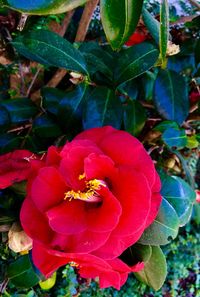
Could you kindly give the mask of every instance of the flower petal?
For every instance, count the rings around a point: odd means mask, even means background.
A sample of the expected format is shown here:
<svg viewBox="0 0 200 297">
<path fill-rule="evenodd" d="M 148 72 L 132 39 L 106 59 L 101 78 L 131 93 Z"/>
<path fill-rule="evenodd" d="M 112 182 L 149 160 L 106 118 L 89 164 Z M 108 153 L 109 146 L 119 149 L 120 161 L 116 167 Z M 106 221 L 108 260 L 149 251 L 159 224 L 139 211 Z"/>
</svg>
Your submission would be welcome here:
<svg viewBox="0 0 200 297">
<path fill-rule="evenodd" d="M 55 207 L 46 212 L 49 222 L 49 224 L 53 230 L 59 233 L 64 234 L 74 234 L 82 232 L 86 230 L 87 226 L 86 212 L 84 210 L 84 206 L 85 202 L 79 200 L 75 200 L 69 201 L 67 200 Z"/>
<path fill-rule="evenodd" d="M 48 222 L 44 215 L 40 212 L 38 210 L 33 203 L 30 198 L 26 198 L 23 203 L 20 214 L 20 220 L 23 228 L 26 233 L 34 240 L 39 241 L 45 243 L 49 243 L 54 235 L 53 231 L 51 231 L 50 226 L 49 228 Z"/>
<path fill-rule="evenodd" d="M 39 170 L 39 172 L 37 176 L 34 180 L 31 187 L 31 197 L 38 209 L 43 212 L 57 205 L 63 201 L 64 199 L 64 194 L 67 190 L 67 186 L 62 177 L 56 168 L 52 167 L 44 167 Z"/>
</svg>

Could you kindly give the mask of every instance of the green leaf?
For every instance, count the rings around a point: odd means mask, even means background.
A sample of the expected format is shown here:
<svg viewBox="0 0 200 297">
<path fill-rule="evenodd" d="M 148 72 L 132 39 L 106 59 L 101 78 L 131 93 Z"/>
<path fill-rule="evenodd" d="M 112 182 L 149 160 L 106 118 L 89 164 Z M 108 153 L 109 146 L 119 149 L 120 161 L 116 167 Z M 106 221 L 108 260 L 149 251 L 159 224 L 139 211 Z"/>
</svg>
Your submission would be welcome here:
<svg viewBox="0 0 200 297">
<path fill-rule="evenodd" d="M 33 14 L 40 15 L 55 14 L 59 14 L 73 9 L 87 2 L 87 0 L 55 0 L 51 1 L 47 0 L 34 0 L 30 1 L 24 0 L 8 0 L 4 2 L 6 3 L 6 7 L 7 5 L 13 9 L 19 11 L 23 13 Z"/>
<path fill-rule="evenodd" d="M 139 135 L 143 128 L 147 119 L 146 112 L 142 105 L 137 101 L 135 100 L 131 101 L 129 100 L 127 104 L 124 107 L 124 124 L 125 130 L 132 134 L 132 135 L 137 136 Z"/>
<path fill-rule="evenodd" d="M 66 94 L 66 92 L 64 92 L 58 89 L 54 88 L 53 88 L 46 87 L 41 90 L 42 100 L 42 106 L 45 110 L 54 115 L 57 115 L 58 111 L 58 108 L 59 102 L 63 99 Z"/>
<path fill-rule="evenodd" d="M 195 47 L 195 62 L 197 66 L 200 62 L 200 39 L 198 39 Z"/>
<path fill-rule="evenodd" d="M 29 288 L 35 285 L 39 282 L 39 277 L 34 271 L 32 264 L 28 255 L 27 255 L 20 257 L 15 261 L 10 264 L 7 269 L 7 276 L 12 282 L 16 287 L 25 288 Z"/>
<path fill-rule="evenodd" d="M 28 270 L 31 266 L 31 264 L 30 259 L 28 255 L 27 255 L 19 257 L 15 262 L 13 262 L 8 266 L 7 271 L 7 277 L 11 279 L 12 278 L 17 276 L 23 273 Z"/>
<path fill-rule="evenodd" d="M 0 131 L 2 132 L 6 131 L 10 124 L 10 119 L 9 114 L 5 108 L 0 104 Z"/>
<path fill-rule="evenodd" d="M 101 18 L 103 27 L 107 38 L 113 49 L 116 50 L 120 49 L 133 33 L 136 27 L 139 20 L 142 9 L 143 4 L 143 0 L 137 0 L 133 1 L 125 0 L 101 0 Z"/>
<path fill-rule="evenodd" d="M 11 123 L 14 124 L 19 124 L 28 121 L 36 115 L 38 111 L 38 109 L 36 106 L 30 99 L 26 98 L 15 98 L 17 99 L 7 100 L 1 101 L 0 106 L 3 106 L 7 111 L 10 117 Z"/>
<path fill-rule="evenodd" d="M 62 132 L 60 128 L 49 116 L 46 114 L 36 118 L 33 123 L 33 132 L 38 136 L 44 138 L 51 138 L 58 137 L 62 135 Z"/>
<path fill-rule="evenodd" d="M 179 129 L 179 127 L 177 123 L 172 121 L 162 121 L 162 122 L 154 127 L 153 130 L 160 131 L 162 133 L 166 130 L 170 128 Z"/>
<path fill-rule="evenodd" d="M 125 49 L 119 53 L 119 56 L 116 68 L 115 69 L 115 80 L 117 85 L 121 85 L 121 84 L 138 76 L 142 74 L 148 70 L 153 67 L 153 66 L 156 62 L 158 58 L 159 53 L 158 51 L 152 44 L 148 43 L 142 43 Z"/>
<path fill-rule="evenodd" d="M 168 0 L 161 0 L 160 11 L 160 22 L 159 41 L 159 45 L 162 62 L 162 67 L 166 68 L 166 58 L 167 48 L 169 37 L 169 13 Z"/>
<path fill-rule="evenodd" d="M 85 74 L 87 74 L 86 66 L 85 61 L 82 55 L 78 50 L 74 48 L 72 44 L 65 39 L 61 37 L 57 34 L 50 31 L 44 30 L 38 30 L 27 34 L 22 37 L 16 38 L 12 43 L 19 53 L 23 55 L 27 58 L 48 66 L 53 66 L 67 69 Z"/>
<path fill-rule="evenodd" d="M 190 149 L 198 148 L 199 144 L 199 142 L 197 136 L 198 135 L 193 135 L 191 136 L 187 136 L 187 142 L 186 147 Z"/>
<path fill-rule="evenodd" d="M 173 239 L 177 236 L 179 227 L 179 219 L 177 214 L 175 210 L 166 199 L 163 198 L 161 206 L 158 214 L 156 218 L 152 224 L 145 230 L 142 236 L 139 241 L 139 243 L 146 245 L 163 245 L 167 244 Z"/>
<path fill-rule="evenodd" d="M 166 278 L 167 272 L 167 265 L 165 257 L 160 247 L 152 246 L 152 253 L 150 258 L 146 264 L 145 262 L 145 266 L 144 269 L 134 274 L 137 278 L 138 279 L 155 290 L 159 290 L 162 286 Z"/>
<path fill-rule="evenodd" d="M 139 262 L 148 262 L 152 254 L 152 247 L 149 245 L 142 245 L 137 243 L 125 250 L 121 256 L 120 254 L 120 259 L 127 264 L 127 265 L 132 266 Z"/>
<path fill-rule="evenodd" d="M 60 102 L 58 108 L 58 115 L 57 113 L 59 123 L 62 125 L 63 129 L 68 129 L 73 128 L 74 131 L 76 126 L 77 127 L 78 122 L 81 120 L 81 107 L 87 87 L 85 84 L 80 84 L 75 87 L 75 89 L 69 92 L 65 93 L 65 95 Z"/>
<path fill-rule="evenodd" d="M 168 120 L 175 121 L 180 125 L 185 120 L 189 113 L 189 106 L 188 91 L 187 84 L 184 78 L 180 75 L 174 71 L 166 70 L 161 69 L 158 73 L 155 83 L 154 90 L 154 100 L 158 111 L 164 118 Z"/>
<path fill-rule="evenodd" d="M 179 218 L 179 224 L 181 227 L 185 225 L 189 220 L 191 216 L 194 202 L 195 202 L 196 194 L 190 186 L 182 179 L 180 177 L 164 175 L 162 179 L 162 186 L 161 193 L 164 198 L 172 205 L 176 212 Z"/>
<path fill-rule="evenodd" d="M 170 147 L 175 147 L 179 149 L 181 149 L 185 147 L 187 143 L 187 136 L 184 129 L 167 128 L 162 135 L 162 138 L 165 143 Z"/>
<path fill-rule="evenodd" d="M 143 8 L 142 17 L 145 25 L 149 31 L 156 43 L 157 44 L 159 44 L 159 37 L 160 23 L 155 19 L 151 13 L 149 13 L 147 9 Z"/>
<path fill-rule="evenodd" d="M 122 106 L 119 98 L 115 95 L 114 91 L 105 87 L 97 87 L 92 90 L 86 94 L 85 98 L 85 102 L 83 114 L 83 123 L 84 129 L 95 127 L 101 127 L 105 125 L 111 125 L 114 127 L 119 129 L 121 127 L 122 113 Z"/>
<path fill-rule="evenodd" d="M 18 136 L 11 134 L 0 134 L 0 154 L 4 154 L 13 150 L 17 148 L 19 148 L 22 138 Z"/>
</svg>

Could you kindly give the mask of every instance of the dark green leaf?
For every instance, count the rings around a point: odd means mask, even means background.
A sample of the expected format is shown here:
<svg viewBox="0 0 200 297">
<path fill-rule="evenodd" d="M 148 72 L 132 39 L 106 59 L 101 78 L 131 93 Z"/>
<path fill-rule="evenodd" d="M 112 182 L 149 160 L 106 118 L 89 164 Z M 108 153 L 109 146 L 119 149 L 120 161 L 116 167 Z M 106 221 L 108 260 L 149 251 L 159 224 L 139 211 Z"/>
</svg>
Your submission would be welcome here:
<svg viewBox="0 0 200 297">
<path fill-rule="evenodd" d="M 63 128 L 64 129 L 68 129 L 73 127 L 74 130 L 78 122 L 81 118 L 80 106 L 82 105 L 82 102 L 84 98 L 85 93 L 87 89 L 86 85 L 84 84 L 80 84 L 73 90 L 69 92 L 65 93 L 65 95 L 61 101 L 60 102 L 58 108 L 58 120 L 61 124 Z"/>
<path fill-rule="evenodd" d="M 135 275 L 138 279 L 154 289 L 155 290 L 159 290 L 162 286 L 166 278 L 167 272 L 167 265 L 165 257 L 160 247 L 152 246 L 152 253 L 150 258 L 146 264 L 145 262 L 145 266 L 144 269 L 139 272 L 133 274 L 135 274 Z"/>
<path fill-rule="evenodd" d="M 154 98 L 157 109 L 160 114 L 166 119 L 173 121 L 176 121 L 179 125 L 185 120 L 188 115 L 189 111 L 189 106 L 188 91 L 187 84 L 184 78 L 176 72 L 168 70 L 160 70 L 156 79 L 154 89 Z"/>
<path fill-rule="evenodd" d="M 12 43 L 19 53 L 23 55 L 29 59 L 34 60 L 42 64 L 49 66 L 53 66 L 67 69 L 68 70 L 76 71 L 85 74 L 87 74 L 84 58 L 78 50 L 74 48 L 72 44 L 65 39 L 61 37 L 57 34 L 50 31 L 44 30 L 38 30 L 27 34 L 22 37 L 16 38 Z"/>
<path fill-rule="evenodd" d="M 139 20 L 140 16 L 142 10 L 143 0 L 137 0 L 133 1 L 125 0 L 101 0 L 101 17 L 104 30 L 106 34 L 107 38 L 113 49 L 120 49 L 123 45 L 133 33 L 136 27 Z"/>
<path fill-rule="evenodd" d="M 129 100 L 127 104 L 124 107 L 124 124 L 125 130 L 132 134 L 132 135 L 137 136 L 139 135 L 143 128 L 147 119 L 146 112 L 142 105 L 137 101 L 135 100 L 131 101 Z"/>
<path fill-rule="evenodd" d="M 189 220 L 191 216 L 192 210 L 193 205 L 195 201 L 196 195 L 192 188 L 182 179 L 178 177 L 175 176 L 171 177 L 173 176 L 164 175 L 162 179 L 162 186 L 161 193 L 173 207 L 178 215 L 179 219 L 179 224 L 180 226 L 184 226 Z"/>
<path fill-rule="evenodd" d="M 145 230 L 142 236 L 139 241 L 139 243 L 146 245 L 164 245 L 169 243 L 171 239 L 173 239 L 177 236 L 179 227 L 179 219 L 177 214 L 175 210 L 169 203 L 166 199 L 163 198 L 161 206 L 158 214 L 156 218 L 152 224 Z"/>
<path fill-rule="evenodd" d="M 40 137 L 51 138 L 57 137 L 62 135 L 62 132 L 58 125 L 48 116 L 47 115 L 43 115 L 41 116 L 36 118 L 33 123 L 33 131 L 36 135 Z"/>
<path fill-rule="evenodd" d="M 48 88 L 43 88 L 41 92 L 43 98 L 42 102 L 42 106 L 44 109 L 52 114 L 57 115 L 58 111 L 58 107 L 59 103 L 64 97 L 66 94 L 66 92 L 64 92 L 58 89 L 54 88 L 50 88 L 46 87 Z"/>
<path fill-rule="evenodd" d="M 163 133 L 164 131 L 170 128 L 179 129 L 179 127 L 177 123 L 172 121 L 162 121 L 161 123 L 155 126 L 153 130 L 159 131 Z"/>
<path fill-rule="evenodd" d="M 28 255 L 26 255 L 19 258 L 14 262 L 9 265 L 7 269 L 7 276 L 12 282 L 16 287 L 27 288 L 29 288 L 35 285 L 39 282 L 39 278 L 37 274 L 34 272 L 30 259 Z"/>
<path fill-rule="evenodd" d="M 132 266 L 139 262 L 148 262 L 151 256 L 152 252 L 152 247 L 149 245 L 147 245 L 135 244 L 124 251 L 122 255 L 120 255 L 120 259 L 124 262 L 130 266 Z"/>
<path fill-rule="evenodd" d="M 97 87 L 87 93 L 85 100 L 84 112 L 83 117 L 83 123 L 84 129 L 95 127 L 100 127 L 106 125 L 111 125 L 114 127 L 119 129 L 121 127 L 122 113 L 122 106 L 119 98 L 115 95 L 114 91 L 105 87 Z"/>
<path fill-rule="evenodd" d="M 8 128 L 10 123 L 10 119 L 9 114 L 5 108 L 0 104 L 0 131 L 3 132 Z"/>
<path fill-rule="evenodd" d="M 18 136 L 16 136 L 12 134 L 0 134 L 0 154 L 4 154 L 13 150 L 17 148 L 19 148 L 22 138 Z"/>
<path fill-rule="evenodd" d="M 183 129 L 167 128 L 162 135 L 162 138 L 165 143 L 170 147 L 175 147 L 180 149 L 185 147 L 187 143 L 187 136 L 184 129 Z"/>
<path fill-rule="evenodd" d="M 128 48 L 120 52 L 118 60 L 117 66 L 115 69 L 115 80 L 117 85 L 119 85 L 138 76 L 142 74 L 152 67 L 156 62 L 158 58 L 159 53 L 157 49 L 152 45 L 148 43 L 143 43 Z"/>
<path fill-rule="evenodd" d="M 159 41 L 159 45 L 162 62 L 162 65 L 165 69 L 166 65 L 166 58 L 167 48 L 169 37 L 169 13 L 168 0 L 161 0 L 160 11 L 160 22 Z"/>
<path fill-rule="evenodd" d="M 99 72 L 103 74 L 108 78 L 112 79 L 113 74 L 112 72 L 107 65 L 103 62 L 101 58 L 99 58 L 94 55 L 90 53 L 83 54 L 84 57 L 86 62 L 89 75 L 93 78 L 93 75 L 97 73 L 95 72 Z"/>
<path fill-rule="evenodd" d="M 120 93 L 124 94 L 124 95 L 129 97 L 132 101 L 133 98 L 133 100 L 137 98 L 138 94 L 138 86 L 136 80 L 131 80 L 124 83 L 125 84 L 120 85 L 118 89 Z"/>
<path fill-rule="evenodd" d="M 200 62 L 200 39 L 198 39 L 196 44 L 195 51 L 195 62 L 197 66 Z"/>
<path fill-rule="evenodd" d="M 145 24 L 147 28 L 157 44 L 159 44 L 159 32 L 160 24 L 154 17 L 151 13 L 149 13 L 147 9 L 143 8 L 142 17 Z"/>
<path fill-rule="evenodd" d="M 19 257 L 15 262 L 13 262 L 8 266 L 7 271 L 7 277 L 11 279 L 12 278 L 17 276 L 23 273 L 29 269 L 32 265 L 31 264 L 30 259 L 28 255 L 27 255 Z"/>
<path fill-rule="evenodd" d="M 9 100 L 5 100 L 0 103 L 7 111 L 10 117 L 11 123 L 13 124 L 17 124 L 22 123 L 28 121 L 37 114 L 38 110 L 38 109 L 36 106 L 30 99 L 26 98 L 17 98 L 15 99 Z"/>
<path fill-rule="evenodd" d="M 51 1 L 47 0 L 34 0 L 30 1 L 24 0 L 8 0 L 4 2 L 11 7 L 16 10 L 24 13 L 40 15 L 55 14 L 59 14 L 73 9 L 80 5 L 84 4 L 87 0 L 55 0 Z"/>
</svg>

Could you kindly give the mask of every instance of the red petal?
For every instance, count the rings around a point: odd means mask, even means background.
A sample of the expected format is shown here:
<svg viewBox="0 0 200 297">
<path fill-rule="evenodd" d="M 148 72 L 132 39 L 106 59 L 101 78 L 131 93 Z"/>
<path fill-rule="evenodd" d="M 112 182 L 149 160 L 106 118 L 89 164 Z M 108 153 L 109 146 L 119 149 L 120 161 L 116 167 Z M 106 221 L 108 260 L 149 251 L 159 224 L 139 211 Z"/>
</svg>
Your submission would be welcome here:
<svg viewBox="0 0 200 297">
<path fill-rule="evenodd" d="M 40 211 L 45 211 L 57 205 L 63 201 L 67 187 L 62 177 L 56 168 L 52 167 L 45 167 L 40 169 L 38 174 L 34 181 L 33 181 L 31 189 L 31 197 L 37 207 Z"/>
<path fill-rule="evenodd" d="M 112 234 L 114 235 L 121 236 L 131 235 L 141 228 L 145 223 L 149 212 L 151 200 L 151 192 L 147 181 L 145 177 L 141 174 L 125 166 L 121 166 L 119 169 L 119 173 L 116 178 L 111 181 L 112 185 L 112 191 L 115 196 L 119 201 L 121 205 L 122 209 L 122 214 L 119 223 L 117 227 Z"/>
<path fill-rule="evenodd" d="M 88 230 L 95 232 L 105 232 L 112 231 L 117 225 L 119 221 L 122 211 L 122 210 L 121 206 L 119 202 L 112 194 L 108 189 L 109 188 L 102 187 L 102 188 L 99 192 L 99 193 L 103 200 L 102 201 L 102 205 L 98 207 L 94 208 L 91 207 L 87 209 L 87 222 Z M 87 203 L 86 206 L 87 208 Z"/>
<path fill-rule="evenodd" d="M 51 244 L 52 248 L 54 248 L 65 251 L 73 253 L 89 253 L 101 247 L 107 241 L 110 234 L 110 232 L 99 233 L 95 232 L 91 232 L 87 230 L 86 231 L 72 235 L 67 235 L 57 234 L 53 239 Z"/>
<path fill-rule="evenodd" d="M 59 233 L 66 234 L 70 234 L 79 233 L 85 231 L 87 227 L 87 222 L 86 213 L 84 210 L 84 204 L 86 203 L 78 200 L 74 200 L 70 201 L 66 200 L 61 204 L 51 209 L 47 212 L 47 216 L 49 220 L 50 225 L 53 230 Z"/>
<path fill-rule="evenodd" d="M 59 165 L 61 160 L 60 151 L 61 149 L 54 146 L 50 146 L 52 147 L 49 147 L 46 157 L 46 165 L 49 166 L 57 166 Z"/>
<path fill-rule="evenodd" d="M 84 171 L 87 180 L 96 179 L 104 180 L 107 177 L 112 176 L 112 175 L 116 170 L 116 168 L 114 166 L 114 162 L 108 157 L 104 155 L 98 155 L 94 153 L 91 153 L 84 161 Z"/>
<path fill-rule="evenodd" d="M 102 153 L 98 147 L 93 143 L 91 141 L 83 140 L 77 141 L 75 140 L 65 145 L 61 153 L 62 157 L 62 160 L 60 166 L 60 171 L 63 176 L 72 189 L 76 191 L 76 190 L 80 190 L 80 188 L 83 183 L 83 182 L 79 180 L 79 175 L 84 173 L 84 160 L 89 154 L 94 153 Z"/>
<path fill-rule="evenodd" d="M 29 159 L 33 154 L 32 152 L 25 150 L 16 150 L 16 151 L 0 156 L 0 189 L 3 189 L 11 185 L 16 182 L 19 182 L 23 180 L 27 179 L 31 167 Z"/>
<path fill-rule="evenodd" d="M 48 223 L 47 219 L 43 216 L 43 214 L 39 212 L 31 200 L 32 199 L 26 198 L 23 203 L 22 206 L 20 214 L 20 220 L 23 228 L 27 234 L 28 235 L 34 240 L 41 241 L 39 242 L 49 243 L 51 239 L 54 235 L 49 226 Z"/>
</svg>

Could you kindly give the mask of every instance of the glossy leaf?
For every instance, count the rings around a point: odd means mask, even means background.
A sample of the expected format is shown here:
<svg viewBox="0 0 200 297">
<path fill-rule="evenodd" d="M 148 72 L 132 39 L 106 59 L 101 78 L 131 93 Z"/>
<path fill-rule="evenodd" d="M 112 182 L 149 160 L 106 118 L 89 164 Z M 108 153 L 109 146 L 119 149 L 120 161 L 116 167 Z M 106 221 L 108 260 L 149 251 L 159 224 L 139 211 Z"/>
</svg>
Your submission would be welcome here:
<svg viewBox="0 0 200 297">
<path fill-rule="evenodd" d="M 30 1 L 24 0 L 8 0 L 4 2 L 6 3 L 6 5 L 18 11 L 29 14 L 43 15 L 52 14 L 59 14 L 73 9 L 87 2 L 87 0 L 55 0 L 51 1 L 47 0 L 34 0 Z"/>
<path fill-rule="evenodd" d="M 42 106 L 45 110 L 54 115 L 57 115 L 58 111 L 58 106 L 60 102 L 64 97 L 66 94 L 66 92 L 64 92 L 58 89 L 54 88 L 52 88 L 46 87 L 42 89 L 41 92 L 43 98 L 42 101 Z"/>
<path fill-rule="evenodd" d="M 163 133 L 164 131 L 170 128 L 179 129 L 179 127 L 177 123 L 172 121 L 163 121 L 157 125 L 152 129 L 158 131 L 159 131 Z"/>
<path fill-rule="evenodd" d="M 167 128 L 162 135 L 162 138 L 165 143 L 170 147 L 175 147 L 179 149 L 184 148 L 186 146 L 187 142 L 187 136 L 184 129 Z"/>
<path fill-rule="evenodd" d="M 168 70 L 160 70 L 156 79 L 154 89 L 154 100 L 158 111 L 164 118 L 168 120 L 175 121 L 180 125 L 185 120 L 188 115 L 189 111 L 189 106 L 188 91 L 187 84 L 184 78 L 176 72 Z"/>
<path fill-rule="evenodd" d="M 24 255 L 26 256 L 19 257 L 15 262 L 13 262 L 8 266 L 7 271 L 7 276 L 12 282 L 16 287 L 25 288 L 29 288 L 35 285 L 39 282 L 39 277 L 34 271 L 32 264 L 28 255 Z"/>
<path fill-rule="evenodd" d="M 195 47 L 195 62 L 197 66 L 200 62 L 200 39 L 198 39 Z"/>
<path fill-rule="evenodd" d="M 26 98 L 16 98 L 18 99 L 7 100 L 1 101 L 0 105 L 4 107 L 7 111 L 9 115 L 11 123 L 13 124 L 17 124 L 25 122 L 29 120 L 33 117 L 38 113 L 38 109 L 36 106 L 30 99 Z"/>
<path fill-rule="evenodd" d="M 94 89 L 86 95 L 83 116 L 83 123 L 84 129 L 95 127 L 100 127 L 106 125 L 111 125 L 114 127 L 119 129 L 121 127 L 122 113 L 122 106 L 119 98 L 115 95 L 114 91 L 105 87 L 99 87 Z"/>
<path fill-rule="evenodd" d="M 144 263 L 148 262 L 151 257 L 152 253 L 152 247 L 149 245 L 134 244 L 134 245 L 125 250 L 121 256 L 120 254 L 120 259 L 124 262 L 130 266 L 132 266 L 139 262 L 144 262 Z"/>
<path fill-rule="evenodd" d="M 162 286 L 166 278 L 167 272 L 167 265 L 165 257 L 160 247 L 153 246 L 151 247 L 152 251 L 151 256 L 147 263 L 145 263 L 145 265 L 144 269 L 136 273 L 134 273 L 137 278 L 138 279 L 155 290 L 159 290 Z"/>
<path fill-rule="evenodd" d="M 115 69 L 115 80 L 117 85 L 121 85 L 121 84 L 138 76 L 142 74 L 151 68 L 156 62 L 158 58 L 159 53 L 157 49 L 152 45 L 148 43 L 143 43 L 128 48 L 119 53 L 119 57 L 117 62 L 117 66 Z"/>
<path fill-rule="evenodd" d="M 5 108 L 0 104 L 0 131 L 3 132 L 8 128 L 10 123 L 10 119 L 9 114 Z"/>
<path fill-rule="evenodd" d="M 146 245 L 164 245 L 169 243 L 171 239 L 173 239 L 177 236 L 179 227 L 179 219 L 177 214 L 175 210 L 166 199 L 163 198 L 161 206 L 158 214 L 156 218 L 152 224 L 145 230 L 142 236 L 139 241 L 139 243 Z"/>
<path fill-rule="evenodd" d="M 159 44 L 159 36 L 160 24 L 154 17 L 151 13 L 149 13 L 147 9 L 143 8 L 142 16 L 144 23 L 148 29 L 150 33 L 154 40 L 155 40 L 156 44 Z"/>
<path fill-rule="evenodd" d="M 58 110 L 58 115 L 57 113 L 59 123 L 62 125 L 63 129 L 68 129 L 73 128 L 74 131 L 76 126 L 77 127 L 79 120 L 80 122 L 81 116 L 81 107 L 87 87 L 85 84 L 80 84 L 75 87 L 75 89 L 69 92 L 65 92 L 65 94 L 62 99 L 59 103 Z"/>
<path fill-rule="evenodd" d="M 184 226 L 189 220 L 191 216 L 192 212 L 193 205 L 195 201 L 196 195 L 192 188 L 182 179 L 180 178 L 181 177 L 164 175 L 162 179 L 162 186 L 161 193 L 173 207 L 178 215 L 179 219 L 179 224 L 180 226 Z"/>
<path fill-rule="evenodd" d="M 51 138 L 57 137 L 62 135 L 62 132 L 59 126 L 47 115 L 43 115 L 41 116 L 36 118 L 33 123 L 33 132 L 38 136 L 44 138 Z"/>
<path fill-rule="evenodd" d="M 22 138 L 18 136 L 11 134 L 0 134 L 0 154 L 4 154 L 13 150 L 17 148 L 19 148 L 20 144 L 22 140 Z"/>
<path fill-rule="evenodd" d="M 160 22 L 159 41 L 159 45 L 162 62 L 162 67 L 166 68 L 166 58 L 167 48 L 169 37 L 169 13 L 168 0 L 161 0 L 160 11 Z"/>
<path fill-rule="evenodd" d="M 18 52 L 23 55 L 27 58 L 48 66 L 53 66 L 67 69 L 85 74 L 87 74 L 86 66 L 84 59 L 82 55 L 78 50 L 74 48 L 72 44 L 65 39 L 61 37 L 57 34 L 50 31 L 44 30 L 38 30 L 27 34 L 22 37 L 16 38 L 12 43 Z"/>
<path fill-rule="evenodd" d="M 108 40 L 114 50 L 120 49 L 133 33 L 136 27 L 139 20 L 140 16 L 142 10 L 143 0 L 136 0 L 132 1 L 126 0 L 101 0 L 100 4 L 101 6 L 101 16 L 102 24 Z"/>
<path fill-rule="evenodd" d="M 146 112 L 142 105 L 137 101 L 136 100 L 130 101 L 130 99 L 126 105 L 125 104 L 124 111 L 124 124 L 125 130 L 132 134 L 132 135 L 137 136 L 139 135 L 143 128 L 147 119 Z"/>
</svg>

